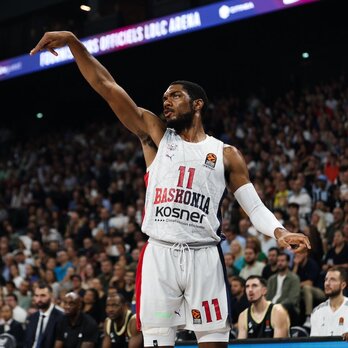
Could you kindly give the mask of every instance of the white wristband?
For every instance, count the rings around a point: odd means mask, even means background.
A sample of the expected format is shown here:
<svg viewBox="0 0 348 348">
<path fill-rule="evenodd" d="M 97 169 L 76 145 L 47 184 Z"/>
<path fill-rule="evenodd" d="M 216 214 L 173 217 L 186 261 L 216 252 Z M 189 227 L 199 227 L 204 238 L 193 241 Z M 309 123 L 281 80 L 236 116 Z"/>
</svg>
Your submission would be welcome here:
<svg viewBox="0 0 348 348">
<path fill-rule="evenodd" d="M 275 238 L 274 232 L 276 228 L 284 228 L 282 224 L 278 221 L 274 215 L 264 204 L 261 200 L 254 187 L 252 183 L 248 183 L 238 188 L 234 193 L 234 195 L 238 202 L 245 212 L 249 217 L 254 227 L 260 232 L 268 236 Z"/>
</svg>

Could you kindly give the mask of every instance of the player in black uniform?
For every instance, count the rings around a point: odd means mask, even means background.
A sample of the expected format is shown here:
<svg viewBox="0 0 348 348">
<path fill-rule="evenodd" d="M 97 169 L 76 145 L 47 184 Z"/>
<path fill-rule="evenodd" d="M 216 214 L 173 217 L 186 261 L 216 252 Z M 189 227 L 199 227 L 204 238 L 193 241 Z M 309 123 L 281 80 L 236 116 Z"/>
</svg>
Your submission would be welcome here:
<svg viewBox="0 0 348 348">
<path fill-rule="evenodd" d="M 102 344 L 102 348 L 115 348 L 113 347 L 122 348 L 138 348 L 142 347 L 142 334 L 136 329 L 136 320 L 135 316 L 127 306 L 124 296 L 121 294 L 112 294 L 114 295 L 109 295 L 106 301 L 106 311 L 107 317 L 104 324 L 104 336 Z"/>
<path fill-rule="evenodd" d="M 251 305 L 240 314 L 238 321 L 238 338 L 258 338 L 289 337 L 289 333 L 290 321 L 287 312 L 281 304 L 273 304 L 269 301 L 266 300 L 267 286 L 266 280 L 259 276 L 251 275 L 246 279 L 246 295 Z"/>
</svg>

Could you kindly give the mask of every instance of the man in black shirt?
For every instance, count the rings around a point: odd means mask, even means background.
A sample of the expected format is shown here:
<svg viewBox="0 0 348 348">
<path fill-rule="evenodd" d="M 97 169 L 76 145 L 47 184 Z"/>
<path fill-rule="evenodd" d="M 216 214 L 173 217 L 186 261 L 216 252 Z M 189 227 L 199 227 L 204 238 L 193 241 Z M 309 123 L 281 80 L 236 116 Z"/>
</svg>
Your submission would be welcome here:
<svg viewBox="0 0 348 348">
<path fill-rule="evenodd" d="M 95 348 L 97 345 L 99 335 L 98 326 L 94 319 L 81 311 L 81 299 L 75 292 L 69 292 L 64 296 L 63 305 L 65 315 L 63 319 L 59 324 L 57 328 L 57 336 L 55 344 L 55 348 Z"/>
<path fill-rule="evenodd" d="M 277 273 L 277 260 L 279 253 L 279 248 L 275 247 L 271 247 L 268 251 L 268 255 L 267 259 L 268 259 L 266 266 L 263 269 L 262 274 L 262 278 L 266 279 L 267 280 L 273 275 Z"/>
<path fill-rule="evenodd" d="M 242 311 L 249 307 L 249 303 L 246 296 L 245 291 L 245 281 L 242 277 L 238 276 L 232 276 L 230 279 L 232 297 L 231 298 L 232 319 L 233 327 L 237 329 L 238 318 L 239 316 Z"/>
<path fill-rule="evenodd" d="M 272 304 L 271 301 L 267 301 L 265 297 L 267 290 L 267 285 L 266 280 L 259 276 L 251 275 L 246 279 L 246 294 L 251 306 L 243 311 L 240 315 L 238 321 L 238 339 L 247 338 L 278 338 L 289 337 L 289 333 L 290 321 L 287 312 L 281 304 Z"/>
</svg>

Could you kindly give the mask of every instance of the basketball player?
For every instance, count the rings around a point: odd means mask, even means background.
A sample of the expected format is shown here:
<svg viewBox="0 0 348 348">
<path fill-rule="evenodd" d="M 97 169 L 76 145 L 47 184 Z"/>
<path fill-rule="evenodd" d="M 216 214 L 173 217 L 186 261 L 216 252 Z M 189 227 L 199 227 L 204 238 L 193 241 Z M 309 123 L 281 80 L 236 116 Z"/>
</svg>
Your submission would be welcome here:
<svg viewBox="0 0 348 348">
<path fill-rule="evenodd" d="M 103 97 L 125 127 L 138 136 L 141 143 L 147 168 L 145 183 L 147 188 L 142 231 L 150 237 L 142 252 L 138 266 L 136 283 L 138 328 L 142 330 L 145 346 L 174 346 L 177 328 L 194 331 L 200 348 L 226 347 L 229 339 L 228 289 L 220 245 L 220 206 L 227 187 L 233 192 L 240 205 L 248 215 L 257 230 L 276 239 L 282 247 L 294 247 L 297 252 L 310 247 L 306 236 L 287 231 L 261 201 L 249 179 L 248 171 L 243 157 L 237 149 L 205 134 L 202 120 L 209 104 L 205 91 L 197 84 L 186 81 L 174 81 L 163 94 L 163 112 L 166 123 L 151 112 L 137 106 L 123 88 L 117 84 L 111 75 L 71 32 L 46 32 L 31 53 L 47 50 L 57 56 L 60 48 L 67 44 L 83 76 L 96 92 Z"/>
<path fill-rule="evenodd" d="M 104 323 L 104 336 L 102 344 L 102 348 L 110 348 L 114 347 L 121 348 L 142 348 L 142 336 L 136 328 L 136 320 L 135 316 L 127 306 L 126 300 L 123 295 L 118 293 L 113 295 L 108 295 L 106 302 L 106 311 L 107 317 Z"/>
<path fill-rule="evenodd" d="M 267 285 L 266 280 L 259 276 L 251 275 L 246 279 L 246 293 L 248 300 L 251 305 L 239 315 L 238 324 L 238 339 L 249 338 L 282 338 L 289 337 L 290 320 L 287 312 L 281 304 L 272 304 L 271 301 L 267 301 L 265 296 L 267 291 Z"/>
</svg>

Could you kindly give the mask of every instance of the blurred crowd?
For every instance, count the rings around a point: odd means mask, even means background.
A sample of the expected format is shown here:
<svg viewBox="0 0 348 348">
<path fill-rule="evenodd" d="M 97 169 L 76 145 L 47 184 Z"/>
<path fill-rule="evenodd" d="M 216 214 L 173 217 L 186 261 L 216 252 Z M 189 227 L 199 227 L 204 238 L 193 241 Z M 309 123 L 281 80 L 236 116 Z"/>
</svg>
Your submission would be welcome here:
<svg viewBox="0 0 348 348">
<path fill-rule="evenodd" d="M 1 129 L 0 134 L 0 302 L 0 307 L 6 303 L 12 307 L 14 318 L 25 326 L 27 316 L 37 310 L 33 298 L 33 292 L 39 281 L 45 281 L 52 287 L 55 305 L 60 306 L 63 297 L 71 290 L 81 297 L 83 304 L 82 311 L 91 314 L 101 326 L 105 318 L 105 299 L 109 290 L 114 289 L 125 297 L 130 309 L 135 310 L 135 276 L 139 254 L 147 238 L 141 231 L 145 192 L 144 177 L 146 168 L 138 139 L 122 128 L 116 121 L 112 124 L 82 124 L 79 129 L 69 129 L 49 132 L 24 142 L 9 130 Z M 223 201 L 222 230 L 225 239 L 221 243 L 233 295 L 234 323 L 246 305 L 237 305 L 243 296 L 243 280 L 254 273 L 268 279 L 268 299 L 275 303 L 282 303 L 289 312 L 293 325 L 309 325 L 309 317 L 314 307 L 325 299 L 324 283 L 326 272 L 336 264 L 348 268 L 348 91 L 346 78 L 342 76 L 333 81 L 286 93 L 267 103 L 255 95 L 243 100 L 231 95 L 223 98 L 212 99 L 205 123 L 207 133 L 237 147 L 244 155 L 251 179 L 265 204 L 289 230 L 306 234 L 313 248 L 307 253 L 295 256 L 291 251 L 278 249 L 276 241 L 257 232 L 230 192 Z M 280 293 L 275 279 L 278 274 L 286 274 L 292 279 L 288 294 Z"/>
</svg>

